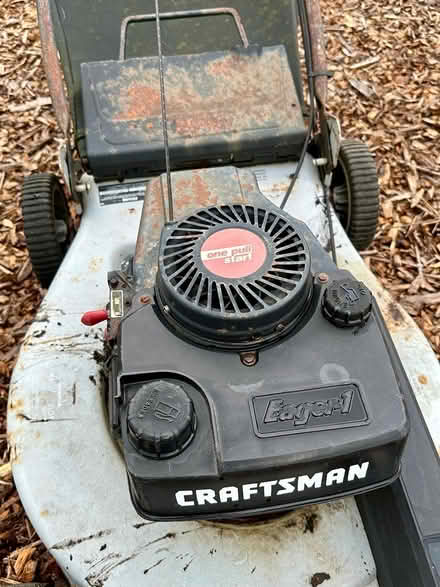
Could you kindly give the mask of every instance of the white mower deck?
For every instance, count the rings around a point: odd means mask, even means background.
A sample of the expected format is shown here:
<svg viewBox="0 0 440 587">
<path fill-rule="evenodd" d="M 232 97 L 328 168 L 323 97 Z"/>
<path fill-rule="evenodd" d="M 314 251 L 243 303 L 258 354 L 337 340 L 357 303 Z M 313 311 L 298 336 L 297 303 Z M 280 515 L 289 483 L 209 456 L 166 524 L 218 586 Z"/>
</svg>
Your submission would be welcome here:
<svg viewBox="0 0 440 587">
<path fill-rule="evenodd" d="M 84 195 L 84 211 L 80 228 L 24 342 L 11 384 L 8 426 L 15 483 L 32 524 L 73 585 L 85 586 L 126 587 L 145 585 L 274 586 L 304 587 L 323 583 L 327 587 L 378 587 L 375 563 L 354 497 L 305 508 L 259 522 L 235 523 L 184 522 L 180 523 L 147 522 L 135 514 L 128 492 L 124 461 L 108 430 L 100 377 L 103 327 L 85 328 L 79 319 L 86 310 L 104 308 L 108 300 L 107 272 L 118 267 L 123 259 L 134 251 L 143 202 L 126 194 L 124 202 L 101 206 L 97 185 L 86 175 L 82 181 L 90 187 Z M 394 303 L 362 261 L 335 218 L 338 264 L 366 283 L 375 294 L 436 446 L 440 447 L 440 366 L 425 337 L 404 310 Z M 327 226 L 322 200 L 322 187 L 316 168 L 308 155 L 286 211 L 305 222 L 324 245 L 328 241 Z M 294 167 L 293 163 L 254 168 L 262 193 L 279 205 Z M 339 365 L 329 365 L 327 377 L 337 370 Z"/>
</svg>

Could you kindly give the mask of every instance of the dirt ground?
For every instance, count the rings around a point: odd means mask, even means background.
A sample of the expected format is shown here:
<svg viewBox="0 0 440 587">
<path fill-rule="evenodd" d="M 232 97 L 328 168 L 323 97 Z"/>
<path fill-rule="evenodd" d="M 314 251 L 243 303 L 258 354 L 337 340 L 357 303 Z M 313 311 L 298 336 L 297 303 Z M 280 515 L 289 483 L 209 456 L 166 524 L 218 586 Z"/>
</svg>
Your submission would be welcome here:
<svg viewBox="0 0 440 587">
<path fill-rule="evenodd" d="M 375 241 L 363 255 L 366 262 L 390 291 L 411 313 L 425 333 L 436 352 L 440 353 L 440 147 L 440 8 L 437 0 L 321 0 L 328 36 L 329 69 L 336 73 L 330 85 L 330 107 L 341 120 L 344 136 L 365 139 L 376 156 L 381 186 L 381 218 Z M 34 278 L 26 250 L 19 200 L 20 185 L 24 176 L 33 171 L 57 171 L 57 152 L 60 141 L 42 69 L 34 2 L 27 0 L 2 0 L 0 9 L 0 584 L 17 584 L 34 581 L 63 585 L 60 572 L 26 517 L 11 479 L 5 422 L 9 379 L 22 339 L 45 293 Z"/>
</svg>

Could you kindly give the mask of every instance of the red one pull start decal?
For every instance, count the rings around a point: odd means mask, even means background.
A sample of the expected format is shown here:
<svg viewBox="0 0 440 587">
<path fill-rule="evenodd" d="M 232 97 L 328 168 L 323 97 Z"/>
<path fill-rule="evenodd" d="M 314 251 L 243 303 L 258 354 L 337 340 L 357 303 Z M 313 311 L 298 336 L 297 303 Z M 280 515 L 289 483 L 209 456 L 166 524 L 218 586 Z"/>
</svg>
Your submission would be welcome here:
<svg viewBox="0 0 440 587">
<path fill-rule="evenodd" d="M 205 267 L 211 272 L 219 277 L 230 278 L 243 278 L 254 273 L 260 269 L 266 260 L 267 254 L 266 246 L 263 240 L 254 232 L 239 228 L 227 228 L 214 233 L 206 240 L 201 249 L 201 259 Z"/>
</svg>

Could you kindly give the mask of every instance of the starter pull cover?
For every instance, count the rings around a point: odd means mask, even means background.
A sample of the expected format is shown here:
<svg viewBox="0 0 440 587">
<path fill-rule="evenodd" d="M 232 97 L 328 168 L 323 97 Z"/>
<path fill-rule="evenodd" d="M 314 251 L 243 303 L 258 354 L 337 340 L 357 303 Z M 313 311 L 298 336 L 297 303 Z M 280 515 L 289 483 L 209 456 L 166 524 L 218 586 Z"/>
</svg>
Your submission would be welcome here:
<svg viewBox="0 0 440 587">
<path fill-rule="evenodd" d="M 324 316 L 333 324 L 339 327 L 351 327 L 364 325 L 370 317 L 372 308 L 372 295 L 370 291 L 362 282 L 348 278 L 349 279 L 336 280 L 332 281 L 327 288 L 324 294 L 322 307 Z"/>
<path fill-rule="evenodd" d="M 168 458 L 176 455 L 183 451 L 193 439 L 196 427 L 196 419 L 193 404 L 185 390 L 180 386 L 165 380 L 156 380 L 142 385 L 130 401 L 128 408 L 128 434 L 135 447 L 146 456 L 157 459 Z"/>
</svg>

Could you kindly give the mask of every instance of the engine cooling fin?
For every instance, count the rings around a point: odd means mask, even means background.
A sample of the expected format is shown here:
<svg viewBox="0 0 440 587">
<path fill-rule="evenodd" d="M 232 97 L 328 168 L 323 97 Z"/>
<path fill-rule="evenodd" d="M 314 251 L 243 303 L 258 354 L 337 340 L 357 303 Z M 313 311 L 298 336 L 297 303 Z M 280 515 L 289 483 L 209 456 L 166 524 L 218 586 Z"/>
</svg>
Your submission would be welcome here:
<svg viewBox="0 0 440 587">
<path fill-rule="evenodd" d="M 311 293 L 310 254 L 299 224 L 282 212 L 246 204 L 231 204 L 201 209 L 179 221 L 165 226 L 161 238 L 156 296 L 164 314 L 175 326 L 188 329 L 191 337 L 229 347 L 232 343 L 253 345 L 265 342 L 295 324 L 302 316 Z"/>
</svg>

